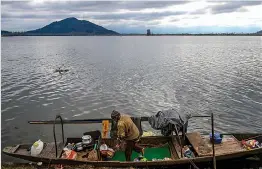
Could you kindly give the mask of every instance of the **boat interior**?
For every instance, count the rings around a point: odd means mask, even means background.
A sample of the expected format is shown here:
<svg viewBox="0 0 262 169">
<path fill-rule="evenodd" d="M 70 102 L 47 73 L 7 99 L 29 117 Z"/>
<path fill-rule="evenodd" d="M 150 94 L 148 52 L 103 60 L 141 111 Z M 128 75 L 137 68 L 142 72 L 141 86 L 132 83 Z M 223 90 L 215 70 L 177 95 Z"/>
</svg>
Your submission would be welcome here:
<svg viewBox="0 0 262 169">
<path fill-rule="evenodd" d="M 210 140 L 209 135 L 203 135 L 198 132 L 191 132 L 193 133 L 188 133 L 183 137 L 182 135 L 176 136 L 152 136 L 142 137 L 139 144 L 145 148 L 145 152 L 144 157 L 149 161 L 154 161 L 154 160 L 167 158 L 167 160 L 174 160 L 185 159 L 184 152 L 185 154 L 185 147 L 189 148 L 193 154 L 192 153 L 192 158 L 212 156 L 213 151 L 212 144 Z M 84 133 L 84 135 L 89 135 L 94 138 L 90 144 L 81 151 L 76 151 L 76 158 L 73 160 L 80 161 L 91 161 L 89 157 L 90 152 L 94 151 L 94 145 L 97 144 L 97 157 L 96 161 L 125 161 L 125 156 L 124 151 L 116 151 L 113 157 L 109 158 L 106 158 L 100 153 L 99 148 L 102 144 L 106 144 L 109 148 L 113 148 L 116 144 L 116 140 L 111 138 L 101 138 L 101 131 L 92 131 Z M 262 135 L 254 134 L 222 134 L 222 142 L 219 144 L 214 144 L 215 151 L 215 155 L 218 156 L 249 151 L 251 151 L 243 147 L 242 142 L 244 140 L 251 139 L 255 139 L 261 143 L 262 141 Z M 35 157 L 42 158 L 46 158 L 50 159 L 63 158 L 64 149 L 69 143 L 72 144 L 72 143 L 76 144 L 82 141 L 82 138 L 67 138 L 65 142 L 51 143 L 44 143 L 44 147 L 40 154 Z M 26 145 L 19 145 L 12 147 L 6 147 L 3 151 L 9 154 L 13 154 L 26 156 L 30 156 L 30 149 L 33 144 L 28 144 Z M 139 156 L 139 154 L 133 151 L 131 160 L 133 160 Z"/>
<path fill-rule="evenodd" d="M 132 152 L 131 161 L 134 162 L 154 161 L 158 162 L 161 161 L 168 162 L 185 160 L 190 161 L 190 159 L 200 160 L 205 159 L 212 159 L 212 156 L 219 160 L 228 159 L 231 157 L 245 157 L 257 154 L 262 154 L 262 134 L 224 134 L 214 133 L 213 122 L 213 116 L 211 116 L 212 122 L 212 132 L 209 134 L 202 134 L 198 132 L 189 132 L 188 134 L 184 128 L 181 134 L 176 129 L 168 136 L 144 136 L 140 120 L 137 125 L 140 131 L 141 138 L 138 144 L 144 148 L 144 156 L 142 157 L 134 151 Z M 91 131 L 83 133 L 83 137 L 75 138 L 68 138 L 64 141 L 63 118 L 59 115 L 55 118 L 60 118 L 62 126 L 62 142 L 56 142 L 55 126 L 56 120 L 54 122 L 53 126 L 54 138 L 54 142 L 50 143 L 44 143 L 43 148 L 38 154 L 33 156 L 31 155 L 33 144 L 23 144 L 4 148 L 2 153 L 15 157 L 33 161 L 40 161 L 50 162 L 50 160 L 54 160 L 58 162 L 63 162 L 68 161 L 77 163 L 82 162 L 82 163 L 91 162 L 126 162 L 125 153 L 125 146 L 121 146 L 120 150 L 115 151 L 116 139 L 114 138 L 106 138 L 103 131 L 108 131 L 108 129 L 102 129 L 102 134 L 100 130 Z M 84 141 L 84 138 L 91 138 L 88 143 Z M 104 146 L 107 147 L 106 151 L 100 148 Z M 214 139 L 217 134 L 218 139 Z"/>
</svg>

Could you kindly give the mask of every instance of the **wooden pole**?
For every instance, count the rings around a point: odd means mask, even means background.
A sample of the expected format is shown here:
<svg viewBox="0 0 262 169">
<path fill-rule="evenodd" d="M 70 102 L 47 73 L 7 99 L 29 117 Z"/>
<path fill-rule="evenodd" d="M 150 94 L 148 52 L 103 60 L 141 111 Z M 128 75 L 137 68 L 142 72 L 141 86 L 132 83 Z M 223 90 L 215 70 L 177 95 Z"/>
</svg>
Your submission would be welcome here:
<svg viewBox="0 0 262 169">
<path fill-rule="evenodd" d="M 213 169 L 216 169 L 216 161 L 215 154 L 215 150 L 214 143 L 215 145 L 214 141 L 215 143 L 214 134 L 214 122 L 213 113 L 211 113 L 211 120 L 212 134 L 212 142 L 213 156 Z"/>
</svg>

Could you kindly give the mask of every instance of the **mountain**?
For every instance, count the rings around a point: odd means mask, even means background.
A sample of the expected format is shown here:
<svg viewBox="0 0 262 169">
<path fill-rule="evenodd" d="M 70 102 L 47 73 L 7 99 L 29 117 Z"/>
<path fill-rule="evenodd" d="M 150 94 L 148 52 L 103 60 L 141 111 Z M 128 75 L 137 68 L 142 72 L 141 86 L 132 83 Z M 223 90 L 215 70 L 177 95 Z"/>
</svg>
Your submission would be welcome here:
<svg viewBox="0 0 262 169">
<path fill-rule="evenodd" d="M 29 35 L 118 35 L 118 33 L 111 30 L 109 30 L 93 23 L 85 20 L 79 20 L 73 17 L 71 18 L 67 18 L 63 20 L 59 21 L 56 21 L 42 28 L 30 31 L 28 31 L 24 34 Z"/>
<path fill-rule="evenodd" d="M 11 33 L 11 32 L 3 30 L 1 30 L 1 34 L 6 33 Z"/>
<path fill-rule="evenodd" d="M 257 34 L 262 34 L 262 30 L 260 31 L 258 31 Z"/>
<path fill-rule="evenodd" d="M 11 32 L 3 30 L 1 30 L 1 35 L 4 36 L 2 35 L 7 35 L 11 34 Z"/>
</svg>

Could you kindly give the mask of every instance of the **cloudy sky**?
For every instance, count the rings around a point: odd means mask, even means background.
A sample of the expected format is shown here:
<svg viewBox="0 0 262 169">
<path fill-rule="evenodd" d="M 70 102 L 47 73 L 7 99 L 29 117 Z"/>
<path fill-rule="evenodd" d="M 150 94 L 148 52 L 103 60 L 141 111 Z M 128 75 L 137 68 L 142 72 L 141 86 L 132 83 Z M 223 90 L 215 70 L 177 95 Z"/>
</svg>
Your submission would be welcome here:
<svg viewBox="0 0 262 169">
<path fill-rule="evenodd" d="M 222 1 L 218 0 L 208 1 L 203 0 L 193 1 L 75 1 L 34 0 L 30 1 L 1 1 L 1 29 L 11 31 L 24 31 L 36 29 L 44 26 L 52 22 L 64 19 L 68 17 L 76 17 L 77 19 L 90 21 L 100 25 L 106 28 L 114 30 L 120 33 L 145 33 L 146 29 L 150 29 L 155 33 L 198 33 L 221 32 L 255 32 L 262 29 L 262 1 Z"/>
</svg>

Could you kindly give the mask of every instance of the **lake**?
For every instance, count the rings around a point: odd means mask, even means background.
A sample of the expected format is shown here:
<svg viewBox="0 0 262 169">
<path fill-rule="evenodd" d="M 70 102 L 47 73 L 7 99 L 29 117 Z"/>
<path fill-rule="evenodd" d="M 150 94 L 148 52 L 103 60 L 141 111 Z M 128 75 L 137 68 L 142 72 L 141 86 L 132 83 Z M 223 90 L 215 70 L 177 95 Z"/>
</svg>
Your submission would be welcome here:
<svg viewBox="0 0 262 169">
<path fill-rule="evenodd" d="M 262 132 L 262 41 L 261 37 L 227 36 L 173 36 L 151 37 L 138 36 L 130 37 L 111 36 L 113 37 L 2 37 L 1 74 L 1 122 L 2 146 L 24 143 L 32 143 L 39 139 L 46 141 L 53 141 L 52 125 L 31 125 L 26 122 L 32 120 L 53 120 L 56 114 L 61 114 L 64 119 L 77 119 L 110 117 L 110 113 L 115 109 L 133 116 L 150 116 L 161 110 L 172 108 L 176 109 L 182 113 L 188 112 L 194 115 L 208 115 L 213 111 L 215 120 L 215 130 L 221 132 Z M 71 136 L 76 137 L 81 136 L 83 132 L 102 128 L 100 124 L 90 125 L 65 125 L 65 136 Z M 190 119 L 189 126 L 189 131 L 210 132 L 210 120 L 206 118 Z M 70 70 L 62 75 L 53 71 L 59 67 Z M 61 139 L 61 128 L 57 127 L 57 140 Z M 14 161 L 13 158 L 2 156 L 2 161 Z M 144 123 L 143 127 L 147 130 L 151 128 L 148 123 Z"/>
</svg>

